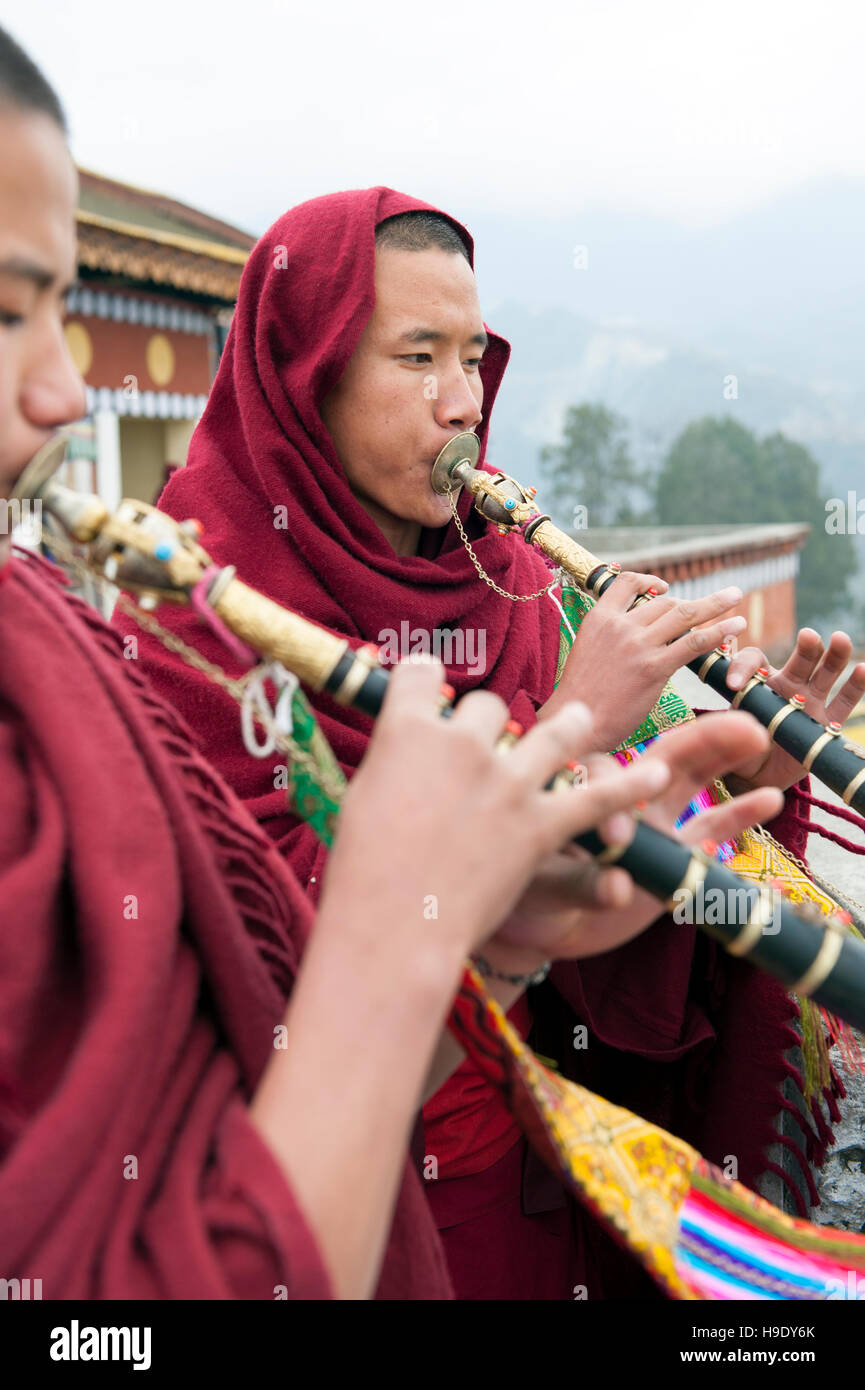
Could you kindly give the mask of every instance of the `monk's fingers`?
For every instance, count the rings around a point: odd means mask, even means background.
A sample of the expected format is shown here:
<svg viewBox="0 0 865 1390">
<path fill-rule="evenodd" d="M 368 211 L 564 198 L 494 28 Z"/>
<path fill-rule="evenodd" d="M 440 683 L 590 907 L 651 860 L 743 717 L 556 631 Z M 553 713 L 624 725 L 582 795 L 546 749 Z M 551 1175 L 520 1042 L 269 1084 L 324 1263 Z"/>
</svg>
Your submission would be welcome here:
<svg viewBox="0 0 865 1390">
<path fill-rule="evenodd" d="M 654 582 L 650 587 L 635 596 L 628 610 L 633 616 L 633 620 L 636 624 L 646 627 L 654 623 L 657 619 L 677 606 L 678 601 L 667 592 L 663 592 Z"/>
<path fill-rule="evenodd" d="M 865 663 L 859 663 L 854 668 L 836 696 L 826 707 L 827 721 L 836 721 L 842 725 L 865 696 Z"/>
<path fill-rule="evenodd" d="M 678 601 L 664 613 L 657 606 L 645 605 L 649 619 L 654 611 L 659 616 L 652 621 L 653 633 L 661 643 L 671 642 L 679 638 L 690 629 L 706 623 L 713 623 L 728 614 L 742 598 L 742 591 L 733 585 L 699 599 Z"/>
<path fill-rule="evenodd" d="M 663 797 L 664 805 L 675 805 L 675 814 L 679 813 L 695 793 L 713 779 L 763 756 L 769 747 L 769 739 L 765 729 L 752 716 L 736 711 L 703 715 L 685 725 L 665 733 L 643 757 L 649 759 L 660 754 L 670 766 L 671 782 Z"/>
<path fill-rule="evenodd" d="M 477 740 L 487 746 L 492 746 L 501 735 L 510 717 L 508 706 L 498 695 L 486 690 L 475 690 L 462 697 L 454 707 L 448 721 L 449 729 L 457 736 Z"/>
<path fill-rule="evenodd" d="M 625 893 L 630 881 L 628 874 L 624 876 L 628 883 L 623 887 L 617 875 L 608 883 L 612 870 L 606 868 L 579 846 L 571 844 L 563 847 L 563 851 L 549 857 L 540 875 L 536 876 L 529 890 L 529 897 L 537 912 L 559 911 L 571 907 L 599 907 L 617 903 Z"/>
<path fill-rule="evenodd" d="M 622 848 L 630 844 L 633 838 L 636 827 L 636 821 L 633 815 L 623 812 L 617 812 L 599 824 L 596 828 L 600 837 L 608 847 Z"/>
<path fill-rule="evenodd" d="M 825 702 L 837 680 L 842 676 L 849 662 L 854 647 L 850 638 L 845 632 L 837 631 L 832 634 L 828 645 L 810 680 L 810 693 Z"/>
<path fill-rule="evenodd" d="M 762 650 L 754 646 L 746 646 L 737 651 L 731 658 L 726 678 L 726 684 L 730 690 L 735 691 L 742 688 L 758 669 L 768 669 L 771 675 L 772 670 L 765 655 Z"/>
<path fill-rule="evenodd" d="M 605 591 L 598 603 L 599 608 L 602 604 L 608 612 L 624 612 L 628 610 L 637 596 L 652 588 L 658 596 L 664 594 L 668 587 L 667 583 L 657 576 L 627 571 L 622 571 Z M 651 603 L 639 604 L 639 610 L 651 607 Z"/>
<path fill-rule="evenodd" d="M 598 906 L 610 910 L 621 909 L 629 906 L 634 896 L 634 884 L 629 874 L 621 868 L 613 867 L 602 871 L 598 876 L 596 890 Z"/>
<path fill-rule="evenodd" d="M 555 848 L 574 836 L 603 824 L 619 811 L 632 811 L 642 803 L 656 797 L 669 782 L 669 769 L 664 761 L 642 758 L 625 769 L 613 764 L 604 774 L 589 779 L 585 784 L 557 794 L 538 797 L 538 828 L 546 843 Z"/>
<path fill-rule="evenodd" d="M 390 672 L 387 690 L 382 712 L 382 722 L 396 723 L 407 714 L 422 711 L 435 713 L 441 690 L 446 680 L 445 668 L 440 661 L 425 655 L 423 659 L 414 658 L 398 664 Z"/>
<path fill-rule="evenodd" d="M 587 745 L 593 724 L 592 716 L 587 706 L 577 701 L 571 701 L 564 705 L 550 717 L 540 721 L 514 745 L 506 755 L 509 773 L 538 789 L 571 762 L 577 761 Z"/>
<path fill-rule="evenodd" d="M 695 628 L 662 648 L 661 659 L 665 669 L 671 672 L 718 647 L 725 638 L 737 635 L 746 628 L 746 620 L 739 616 L 731 616 L 707 627 Z"/>
<path fill-rule="evenodd" d="M 762 824 L 778 815 L 784 804 L 784 794 L 777 788 L 765 787 L 743 794 L 690 818 L 678 831 L 679 838 L 690 845 L 708 840 L 718 843 L 734 838 L 747 828 L 755 824 Z"/>
<path fill-rule="evenodd" d="M 616 908 L 628 906 L 635 888 L 628 872 L 614 866 L 606 867 L 580 847 L 571 843 L 549 859 L 548 865 L 554 868 L 553 877 L 544 876 L 544 886 L 535 900 L 534 883 L 529 890 L 531 898 L 542 908 L 573 906 L 583 908 Z M 635 823 L 631 817 L 614 817 L 609 824 L 620 819 L 627 822 L 627 844 L 632 836 Z M 551 900 L 551 889 L 555 896 Z"/>
<path fill-rule="evenodd" d="M 824 649 L 822 640 L 817 632 L 812 629 L 804 628 L 799 631 L 794 649 L 787 661 L 772 679 L 773 688 L 783 695 L 788 696 L 801 690 L 810 681 L 823 654 Z"/>
</svg>

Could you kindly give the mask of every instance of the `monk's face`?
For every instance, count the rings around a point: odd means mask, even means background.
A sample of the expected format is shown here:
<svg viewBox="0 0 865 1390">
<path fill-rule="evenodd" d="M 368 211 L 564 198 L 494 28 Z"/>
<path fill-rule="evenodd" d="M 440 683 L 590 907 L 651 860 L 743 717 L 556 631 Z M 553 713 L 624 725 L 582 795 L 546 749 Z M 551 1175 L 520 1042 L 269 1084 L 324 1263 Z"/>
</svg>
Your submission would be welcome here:
<svg viewBox="0 0 865 1390">
<path fill-rule="evenodd" d="M 63 332 L 64 296 L 76 275 L 75 217 L 77 194 L 77 175 L 61 130 L 46 116 L 0 105 L 0 498 L 7 497 L 28 460 L 59 426 L 81 417 L 86 407 L 83 383 L 69 356 Z"/>
<path fill-rule="evenodd" d="M 431 467 L 441 448 L 458 432 L 475 429 L 481 423 L 483 391 L 479 368 L 486 340 L 473 272 L 464 257 L 437 248 L 417 251 L 386 247 L 376 250 L 374 312 L 339 383 L 324 401 L 320 410 L 354 494 L 389 536 L 400 523 L 440 528 L 452 516 L 447 499 L 434 493 L 430 484 Z"/>
</svg>

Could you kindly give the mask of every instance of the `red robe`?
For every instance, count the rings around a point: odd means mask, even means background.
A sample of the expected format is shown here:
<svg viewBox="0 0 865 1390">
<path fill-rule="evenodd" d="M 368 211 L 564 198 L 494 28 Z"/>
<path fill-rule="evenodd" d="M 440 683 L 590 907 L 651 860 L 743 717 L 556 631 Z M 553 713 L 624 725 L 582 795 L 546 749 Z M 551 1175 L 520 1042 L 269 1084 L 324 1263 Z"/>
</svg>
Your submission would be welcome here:
<svg viewBox="0 0 865 1390">
<path fill-rule="evenodd" d="M 268 1059 L 310 925 L 310 909 L 291 874 L 235 797 L 194 750 L 182 721 L 150 691 L 134 661 L 123 660 L 117 638 L 93 611 L 65 595 L 44 561 L 14 557 L 0 575 L 0 1237 L 4 1278 L 41 1278 L 44 1299 L 220 1299 L 329 1298 L 332 1288 L 315 1237 L 274 1157 L 248 1118 L 246 1106 Z M 407 1162 L 382 1275 L 384 1297 L 450 1298 L 443 1257 L 414 1166 Z"/>
<path fill-rule="evenodd" d="M 513 603 L 481 581 L 453 526 L 423 533 L 418 556 L 397 556 L 353 495 L 318 407 L 345 368 L 373 309 L 374 231 L 383 218 L 429 205 L 382 187 L 316 198 L 291 210 L 260 240 L 245 268 L 232 327 L 206 410 L 191 442 L 187 467 L 174 474 L 159 503 L 171 516 L 201 520 L 206 546 L 217 563 L 235 565 L 242 579 L 359 645 L 392 632 L 484 632 L 485 670 L 455 664 L 447 673 L 458 695 L 478 686 L 497 692 L 526 727 L 553 691 L 560 620 L 552 601 Z M 736 1153 L 742 1180 L 753 1183 L 766 1166 L 764 1150 L 774 1137 L 796 1009 L 779 984 L 732 960 L 696 932 L 667 918 L 630 944 L 594 961 L 559 964 L 532 1001 L 532 1042 L 605 1095 L 676 1129 L 716 1162 Z M 444 1143 L 448 1161 L 426 1185 L 459 1296 L 572 1297 L 573 1283 L 588 1284 L 590 1298 L 633 1289 L 634 1269 L 529 1159 L 498 1098 L 487 1090 L 486 1114 L 478 1108 L 477 1078 L 466 1064 L 428 1108 L 427 1156 L 435 1158 L 445 1111 L 452 1129 L 464 1104 L 463 1144 Z M 197 731 L 208 754 L 316 899 L 327 856 L 311 830 L 288 814 L 271 762 L 251 759 L 241 744 L 237 709 L 223 692 L 146 636 L 140 650 L 154 682 Z M 464 495 L 458 505 L 479 561 L 499 588 L 529 595 L 550 581 L 539 553 L 480 521 Z M 371 720 L 322 696 L 312 697 L 324 730 L 348 775 L 360 762 L 371 732 Z M 189 612 L 166 605 L 160 619 L 234 673 L 242 669 Z M 510 350 L 492 331 L 482 366 L 484 421 L 478 431 L 484 456 L 491 412 Z M 534 1278 L 528 1294 L 524 1276 L 543 1225 L 556 1227 L 549 1240 L 565 1255 L 551 1260 L 548 1240 L 541 1241 L 551 1279 Z M 574 1026 L 589 1025 L 589 1048 L 574 1052 Z M 809 1153 L 819 1152 L 822 1137 L 808 1131 Z M 465 228 L 450 219 L 472 255 L 472 241 Z M 795 851 L 801 854 L 806 832 L 796 827 Z M 133 626 L 120 614 L 115 623 L 124 634 Z M 495 826 L 485 828 L 495 853 Z"/>
</svg>

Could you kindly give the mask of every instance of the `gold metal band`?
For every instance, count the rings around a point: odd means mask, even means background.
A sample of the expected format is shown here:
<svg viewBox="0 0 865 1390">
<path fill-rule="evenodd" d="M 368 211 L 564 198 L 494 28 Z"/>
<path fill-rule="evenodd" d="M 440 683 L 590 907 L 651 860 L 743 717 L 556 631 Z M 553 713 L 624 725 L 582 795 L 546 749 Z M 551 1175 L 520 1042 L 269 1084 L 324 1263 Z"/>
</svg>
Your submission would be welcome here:
<svg viewBox="0 0 865 1390">
<path fill-rule="evenodd" d="M 710 652 L 702 664 L 697 674 L 700 680 L 704 682 L 708 672 L 717 661 L 726 654 L 717 649 Z"/>
<path fill-rule="evenodd" d="M 816 955 L 802 978 L 791 986 L 792 991 L 802 996 L 809 996 L 824 983 L 836 964 L 842 948 L 845 934 L 840 926 L 830 921 L 826 926 L 824 938 Z"/>
<path fill-rule="evenodd" d="M 212 607 L 216 606 L 220 597 L 226 588 L 236 576 L 237 572 L 236 567 L 230 565 L 222 568 L 211 583 L 207 593 L 207 601 Z"/>
<path fill-rule="evenodd" d="M 637 595 L 632 602 L 628 611 L 632 611 L 633 610 L 642 603 L 651 601 L 654 596 L 644 592 Z"/>
<path fill-rule="evenodd" d="M 592 592 L 596 598 L 600 598 L 600 586 L 614 573 L 607 566 L 603 566 L 603 571 L 592 586 Z"/>
<path fill-rule="evenodd" d="M 337 690 L 332 693 L 332 698 L 339 704 L 343 706 L 350 706 L 376 663 L 372 660 L 368 651 L 363 647 L 354 652 L 355 658 L 345 678 Z"/>
<path fill-rule="evenodd" d="M 494 746 L 494 751 L 500 755 L 506 755 L 519 740 L 515 734 L 505 731 L 499 738 Z M 561 773 L 557 773 L 553 785 L 553 789 L 556 790 L 567 785 L 563 779 Z"/>
<path fill-rule="evenodd" d="M 675 907 L 679 905 L 678 901 L 683 893 L 689 893 L 695 898 L 700 885 L 705 880 L 711 861 L 695 850 L 691 856 L 684 875 L 678 886 L 670 896 L 665 905 L 668 911 L 672 911 Z"/>
<path fill-rule="evenodd" d="M 738 708 L 741 702 L 744 698 L 756 685 L 765 684 L 765 678 L 754 674 L 739 691 L 732 697 L 731 704 L 733 708 Z"/>
<path fill-rule="evenodd" d="M 773 891 L 761 886 L 757 900 L 742 931 L 731 941 L 725 947 L 728 953 L 738 957 L 746 956 L 753 950 L 763 933 L 764 928 L 771 924 L 774 916 L 775 902 Z"/>
<path fill-rule="evenodd" d="M 838 736 L 838 731 L 834 732 L 827 729 L 816 739 L 802 760 L 802 765 L 808 772 L 816 758 L 825 746 Z"/>
<path fill-rule="evenodd" d="M 849 805 L 856 792 L 865 780 L 865 767 L 851 780 L 842 795 L 843 801 Z"/>
<path fill-rule="evenodd" d="M 772 738 L 776 730 L 785 719 L 797 709 L 801 708 L 801 706 L 790 701 L 788 701 L 773 717 L 767 727 L 768 735 Z"/>
<path fill-rule="evenodd" d="M 597 861 L 602 864 L 607 865 L 616 863 L 630 846 L 631 841 L 627 844 L 609 846 L 597 856 Z"/>
</svg>

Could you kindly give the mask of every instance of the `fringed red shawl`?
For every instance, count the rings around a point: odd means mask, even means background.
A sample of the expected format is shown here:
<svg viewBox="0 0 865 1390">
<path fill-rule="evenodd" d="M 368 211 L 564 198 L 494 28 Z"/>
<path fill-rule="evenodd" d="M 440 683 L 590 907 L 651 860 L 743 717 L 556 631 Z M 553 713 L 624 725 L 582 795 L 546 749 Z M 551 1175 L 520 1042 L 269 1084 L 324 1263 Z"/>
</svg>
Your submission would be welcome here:
<svg viewBox="0 0 865 1390">
<path fill-rule="evenodd" d="M 0 1236 L 4 1277 L 40 1278 L 44 1299 L 219 1299 L 328 1298 L 332 1287 L 313 1234 L 272 1154 L 247 1117 L 246 1106 L 268 1058 L 312 916 L 304 895 L 260 830 L 192 746 L 182 722 L 150 690 L 133 661 L 123 661 L 117 637 L 82 603 L 65 595 L 44 561 L 15 557 L 2 575 L 0 598 Z M 399 1298 L 452 1296 L 443 1258 L 415 1170 L 407 1163 L 383 1270 L 380 1295 Z"/>
</svg>

